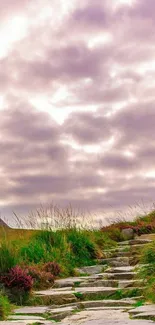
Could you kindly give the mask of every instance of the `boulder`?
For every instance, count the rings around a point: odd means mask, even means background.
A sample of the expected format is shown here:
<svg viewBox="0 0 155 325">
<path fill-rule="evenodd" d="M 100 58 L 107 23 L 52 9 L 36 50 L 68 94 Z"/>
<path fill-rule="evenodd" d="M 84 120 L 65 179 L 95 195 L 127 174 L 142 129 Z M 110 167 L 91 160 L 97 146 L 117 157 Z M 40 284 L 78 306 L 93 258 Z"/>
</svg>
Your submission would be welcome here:
<svg viewBox="0 0 155 325">
<path fill-rule="evenodd" d="M 134 238 L 134 233 L 133 229 L 129 228 L 125 228 L 127 229 L 123 229 L 122 232 L 121 232 L 124 237 L 125 240 L 130 240 Z"/>
</svg>

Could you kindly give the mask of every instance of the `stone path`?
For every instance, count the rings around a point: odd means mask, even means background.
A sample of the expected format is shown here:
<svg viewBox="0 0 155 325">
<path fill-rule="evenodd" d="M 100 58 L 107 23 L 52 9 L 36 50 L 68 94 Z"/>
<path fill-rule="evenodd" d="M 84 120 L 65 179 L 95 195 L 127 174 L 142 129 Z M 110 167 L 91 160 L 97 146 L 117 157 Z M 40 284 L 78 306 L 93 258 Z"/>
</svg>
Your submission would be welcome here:
<svg viewBox="0 0 155 325">
<path fill-rule="evenodd" d="M 137 308 L 133 308 L 137 300 L 141 300 L 144 288 L 143 282 L 134 278 L 137 272 L 137 267 L 134 262 L 135 256 L 138 261 L 139 252 L 151 239 L 140 237 L 140 238 L 120 243 L 116 249 L 107 250 L 104 252 L 105 258 L 97 261 L 97 265 L 88 267 L 84 267 L 79 269 L 80 276 L 56 280 L 54 287 L 48 290 L 36 291 L 35 295 L 38 301 L 39 306 L 33 307 L 25 307 L 16 309 L 6 322 L 0 322 L 0 325 L 26 324 L 51 324 L 55 321 L 61 322 L 62 325 L 80 324 L 87 325 L 133 325 L 147 325 L 153 323 L 150 319 L 155 319 L 155 305 L 147 305 Z"/>
</svg>

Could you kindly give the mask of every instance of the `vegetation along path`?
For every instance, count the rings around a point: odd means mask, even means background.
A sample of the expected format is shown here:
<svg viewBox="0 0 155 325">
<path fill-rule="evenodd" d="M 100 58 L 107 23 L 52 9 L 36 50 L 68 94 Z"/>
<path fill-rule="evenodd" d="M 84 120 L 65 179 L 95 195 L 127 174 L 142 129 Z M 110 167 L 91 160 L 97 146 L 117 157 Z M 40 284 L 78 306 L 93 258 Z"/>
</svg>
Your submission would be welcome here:
<svg viewBox="0 0 155 325">
<path fill-rule="evenodd" d="M 78 269 L 80 276 L 55 280 L 54 288 L 35 292 L 35 307 L 29 306 L 15 309 L 13 315 L 11 315 L 7 321 L 0 322 L 0 325 L 27 324 L 50 324 L 56 321 L 66 325 L 76 324 L 91 325 L 110 325 L 114 324 L 121 325 L 127 324 L 140 325 L 142 324 L 147 325 L 152 323 L 155 319 L 155 305 L 147 304 L 143 304 L 143 293 L 145 289 L 145 282 L 137 277 L 138 270 L 144 266 L 139 262 L 139 257 L 140 251 L 144 248 L 147 243 L 151 242 L 151 236 L 141 236 L 129 241 L 120 242 L 117 248 L 104 251 L 104 258 L 97 260 L 96 265 L 85 267 Z"/>
</svg>

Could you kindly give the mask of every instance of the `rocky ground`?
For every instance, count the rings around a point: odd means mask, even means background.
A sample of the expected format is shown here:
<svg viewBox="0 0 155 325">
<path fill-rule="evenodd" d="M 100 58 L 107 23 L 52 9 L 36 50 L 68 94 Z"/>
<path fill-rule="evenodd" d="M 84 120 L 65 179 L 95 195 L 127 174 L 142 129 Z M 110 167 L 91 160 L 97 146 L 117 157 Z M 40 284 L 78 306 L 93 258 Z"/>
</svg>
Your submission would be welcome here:
<svg viewBox="0 0 155 325">
<path fill-rule="evenodd" d="M 151 239 L 142 237 L 132 240 L 120 243 L 118 247 L 104 252 L 105 258 L 97 261 L 97 265 L 79 269 L 80 276 L 71 278 L 57 280 L 53 288 L 48 290 L 39 291 L 35 292 L 36 299 L 38 306 L 17 308 L 7 321 L 0 323 L 0 325 L 26 324 L 51 324 L 56 321 L 66 325 L 76 324 L 91 325 L 111 325 L 115 324 L 120 325 L 140 325 L 142 324 L 147 325 L 152 323 L 155 318 L 155 306 L 146 304 L 145 306 L 135 307 L 138 301 L 142 300 L 142 293 L 144 289 L 144 283 L 136 278 L 137 268 L 141 266 L 138 264 L 140 251 Z"/>
</svg>

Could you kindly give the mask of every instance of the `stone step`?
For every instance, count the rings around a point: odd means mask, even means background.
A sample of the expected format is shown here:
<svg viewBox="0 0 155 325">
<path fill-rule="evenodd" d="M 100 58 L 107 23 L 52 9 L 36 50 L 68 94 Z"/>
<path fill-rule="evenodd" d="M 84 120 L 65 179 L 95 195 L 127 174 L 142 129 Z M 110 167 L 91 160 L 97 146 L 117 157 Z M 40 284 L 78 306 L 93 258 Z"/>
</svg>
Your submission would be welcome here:
<svg viewBox="0 0 155 325">
<path fill-rule="evenodd" d="M 133 319 L 150 319 L 154 320 L 155 318 L 155 305 L 143 305 L 145 306 L 138 307 L 134 309 L 130 309 L 129 311 L 130 317 L 131 315 Z"/>
<path fill-rule="evenodd" d="M 104 265 L 104 264 L 108 264 L 109 266 L 113 266 L 117 267 L 122 266 L 129 266 L 129 257 L 113 257 L 111 258 L 101 259 L 97 260 L 97 262 Z"/>
<path fill-rule="evenodd" d="M 137 273 L 135 272 L 126 272 L 122 273 L 124 272 L 118 273 L 112 273 L 108 272 L 107 274 L 105 273 L 106 274 L 106 278 L 112 280 L 130 280 L 135 278 L 133 277 L 135 277 Z"/>
<path fill-rule="evenodd" d="M 34 292 L 35 299 L 37 304 L 41 306 L 42 305 L 46 305 L 48 306 L 53 304 L 60 305 L 66 304 L 68 303 L 72 303 L 77 301 L 77 299 L 73 291 L 72 290 L 66 291 L 58 291 L 51 289 L 47 289 L 49 290 L 43 290 Z"/>
<path fill-rule="evenodd" d="M 83 282 L 80 283 L 78 287 L 118 287 L 119 282 L 116 280 L 96 280 L 98 281 L 91 282 L 87 281 Z"/>
<path fill-rule="evenodd" d="M 131 256 L 131 255 L 130 251 L 126 252 L 128 251 L 120 251 L 113 253 L 112 257 L 117 257 L 115 258 L 120 257 L 127 257 Z"/>
<path fill-rule="evenodd" d="M 127 241 L 119 242 L 119 244 L 118 242 L 119 246 L 123 246 L 126 245 L 124 246 L 131 245 L 129 246 L 136 245 L 141 245 L 150 243 L 153 241 L 150 239 L 137 239 L 139 238 Z"/>
<path fill-rule="evenodd" d="M 38 321 L 42 321 L 42 323 L 45 319 L 44 317 L 32 315 L 10 315 L 8 318 L 8 320 L 19 320 L 23 321 L 24 320 L 29 320 L 27 321 L 32 322 L 34 323 Z"/>
<path fill-rule="evenodd" d="M 22 307 L 14 309 L 14 313 L 16 314 L 20 314 L 35 315 L 42 315 L 48 312 L 49 308 L 48 306 L 25 306 L 23 307 Z"/>
<path fill-rule="evenodd" d="M 120 246 L 119 244 L 121 243 L 119 242 L 117 247 L 109 249 L 104 250 L 103 253 L 105 254 L 111 252 L 109 253 L 122 252 L 126 252 L 130 249 L 130 245 L 126 245 Z"/>
<path fill-rule="evenodd" d="M 121 267 L 115 267 L 107 268 L 109 269 L 105 270 L 105 273 L 110 273 L 108 272 L 113 273 L 123 273 L 127 272 L 125 273 L 132 272 L 135 270 L 135 266 L 123 266 Z"/>
<path fill-rule="evenodd" d="M 144 284 L 142 280 L 136 280 L 132 279 L 134 280 L 124 280 L 118 281 L 118 288 L 123 289 L 121 288 L 136 287 L 142 287 Z"/>
<path fill-rule="evenodd" d="M 90 280 L 90 279 L 86 277 L 85 279 L 80 281 L 81 282 L 74 282 L 71 288 L 67 286 L 68 287 L 57 288 L 53 288 L 53 291 L 56 290 L 58 291 L 63 290 L 64 293 L 67 290 L 72 290 L 75 286 L 82 287 L 112 287 L 125 288 L 125 287 L 138 285 L 140 286 L 142 285 L 142 281 L 138 280 L 122 280 L 122 281 L 106 279 L 102 279 L 96 280 L 97 279 Z"/>
<path fill-rule="evenodd" d="M 96 274 L 103 272 L 104 272 L 104 271 L 106 268 L 106 266 L 102 265 L 92 265 L 94 266 L 89 266 L 78 268 L 76 268 L 76 271 L 80 274 L 82 275 L 83 274 L 93 275 Z"/>
<path fill-rule="evenodd" d="M 149 239 L 153 241 L 155 241 L 155 233 L 151 233 L 149 234 L 145 234 L 135 237 L 136 240 L 137 238 L 140 239 Z"/>
<path fill-rule="evenodd" d="M 26 320 L 26 319 L 24 320 L 12 320 L 0 321 L 0 325 L 18 325 L 16 324 L 21 325 L 31 325 L 29 324 L 33 325 L 31 324 L 40 325 L 38 324 L 43 325 L 50 325 L 55 323 L 55 321 L 49 320 L 43 319 L 45 320 L 37 320 L 37 321 L 34 319 L 30 320 Z"/>
<path fill-rule="evenodd" d="M 125 298 L 127 299 L 113 300 L 114 299 L 102 300 L 86 301 L 81 302 L 81 307 L 86 308 L 92 308 L 97 307 L 95 308 L 102 307 L 114 307 L 112 306 L 119 307 L 121 306 L 125 307 L 129 306 L 131 308 L 132 305 L 136 303 L 136 300 L 131 298 Z"/>
<path fill-rule="evenodd" d="M 145 320 L 143 319 L 153 320 L 154 322 L 155 318 L 155 311 L 151 311 L 147 312 L 144 312 L 133 316 L 132 318 L 135 319 L 142 319 Z"/>
<path fill-rule="evenodd" d="M 127 307 L 123 306 L 125 307 L 122 306 L 118 307 L 114 306 L 112 307 L 96 307 L 86 308 L 87 311 L 99 311 L 104 310 L 102 311 L 107 310 L 120 310 L 125 311 L 126 309 L 126 311 L 131 309 L 131 307 L 130 307 L 125 306 Z"/>
<path fill-rule="evenodd" d="M 130 310 L 129 314 L 130 312 L 130 315 L 134 316 L 132 315 L 137 315 L 142 313 L 146 313 L 153 312 L 155 313 L 155 304 L 149 304 L 151 305 L 146 305 L 135 308 Z"/>
<path fill-rule="evenodd" d="M 65 288 L 74 287 L 76 283 L 79 284 L 82 282 L 88 281 L 93 282 L 100 280 L 102 280 L 104 276 L 104 273 L 98 273 L 100 274 L 95 274 L 90 276 L 76 277 L 70 277 L 68 278 L 55 280 L 55 282 L 53 288 Z"/>
<path fill-rule="evenodd" d="M 117 293 L 118 289 L 119 288 L 111 287 L 79 287 L 72 290 L 64 293 L 64 291 L 59 291 L 51 289 L 39 291 L 35 292 L 35 296 L 40 298 L 39 303 L 39 304 L 50 305 L 54 304 L 61 305 L 72 302 L 76 302 L 77 300 L 78 299 L 83 300 L 87 299 L 98 298 L 99 296 L 106 299 L 107 298 Z M 134 289 L 131 287 L 120 289 L 125 293 L 130 291 Z M 139 291 L 143 289 L 139 288 Z M 137 289 L 137 287 L 134 288 Z"/>
</svg>

